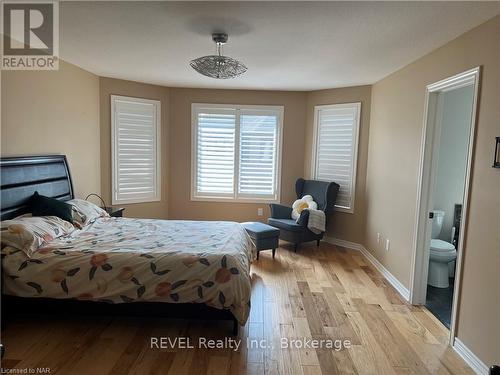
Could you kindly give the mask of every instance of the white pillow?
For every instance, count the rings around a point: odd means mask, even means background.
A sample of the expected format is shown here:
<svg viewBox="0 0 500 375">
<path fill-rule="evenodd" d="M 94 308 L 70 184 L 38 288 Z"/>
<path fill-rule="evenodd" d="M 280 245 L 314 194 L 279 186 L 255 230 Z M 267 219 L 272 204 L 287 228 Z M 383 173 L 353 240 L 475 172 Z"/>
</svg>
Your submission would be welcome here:
<svg viewBox="0 0 500 375">
<path fill-rule="evenodd" d="M 80 199 L 73 199 L 64 203 L 70 204 L 73 208 L 73 220 L 77 223 L 83 226 L 87 225 L 93 222 L 100 217 L 109 217 L 109 214 L 104 210 L 91 202 Z"/>
<path fill-rule="evenodd" d="M 69 234 L 75 230 L 74 226 L 70 223 L 55 216 L 22 216 L 9 220 L 5 220 L 1 222 L 1 243 L 24 251 L 30 257 L 39 247 L 44 246 L 53 239 Z"/>
<path fill-rule="evenodd" d="M 306 195 L 302 197 L 302 198 L 295 201 L 292 206 L 292 213 L 291 215 L 294 220 L 298 220 L 302 211 L 305 209 L 317 209 L 317 204 L 313 199 L 311 195 Z"/>
</svg>

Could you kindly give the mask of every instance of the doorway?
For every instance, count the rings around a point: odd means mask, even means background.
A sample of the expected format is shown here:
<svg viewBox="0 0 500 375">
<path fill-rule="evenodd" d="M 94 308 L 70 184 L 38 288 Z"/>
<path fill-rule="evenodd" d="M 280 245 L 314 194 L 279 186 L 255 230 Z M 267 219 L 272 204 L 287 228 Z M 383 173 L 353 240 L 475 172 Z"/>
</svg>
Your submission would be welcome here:
<svg viewBox="0 0 500 375">
<path fill-rule="evenodd" d="M 425 305 L 450 331 L 451 344 L 453 343 L 455 327 L 455 313 L 460 287 L 460 276 L 465 228 L 467 223 L 467 210 L 471 169 L 474 141 L 474 135 L 480 71 L 479 67 L 427 86 L 419 184 L 412 270 L 412 278 L 410 288 L 410 299 L 412 304 Z"/>
</svg>

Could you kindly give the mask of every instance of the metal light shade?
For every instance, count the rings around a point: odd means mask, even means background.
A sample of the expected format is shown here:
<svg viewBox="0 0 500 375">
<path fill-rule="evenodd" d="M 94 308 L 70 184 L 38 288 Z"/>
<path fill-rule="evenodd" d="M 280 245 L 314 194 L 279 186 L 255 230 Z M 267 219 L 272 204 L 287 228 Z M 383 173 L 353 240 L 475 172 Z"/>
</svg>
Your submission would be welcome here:
<svg viewBox="0 0 500 375">
<path fill-rule="evenodd" d="M 246 72 L 247 68 L 245 65 L 234 59 L 226 56 L 212 55 L 205 56 L 195 59 L 190 62 L 191 67 L 201 74 L 210 77 L 220 79 L 227 79 L 236 77 Z"/>
<path fill-rule="evenodd" d="M 226 43 L 228 38 L 227 34 L 213 34 L 212 37 L 217 46 L 217 55 L 211 55 L 205 56 L 195 59 L 190 62 L 191 67 L 201 74 L 212 78 L 221 79 L 227 79 L 236 77 L 246 72 L 247 68 L 244 64 L 239 61 L 227 56 L 223 56 L 221 53 L 221 46 Z"/>
</svg>

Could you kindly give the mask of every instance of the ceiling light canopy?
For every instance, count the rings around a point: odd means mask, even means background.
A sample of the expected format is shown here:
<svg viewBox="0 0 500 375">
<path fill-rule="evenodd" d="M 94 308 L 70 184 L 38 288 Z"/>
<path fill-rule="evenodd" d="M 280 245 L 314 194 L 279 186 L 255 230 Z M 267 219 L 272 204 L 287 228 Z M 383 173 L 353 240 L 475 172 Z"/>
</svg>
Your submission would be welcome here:
<svg viewBox="0 0 500 375">
<path fill-rule="evenodd" d="M 195 59 L 190 62 L 191 67 L 201 74 L 212 78 L 221 79 L 225 79 L 234 78 L 246 72 L 247 68 L 243 63 L 230 57 L 222 55 L 221 51 L 222 47 L 228 41 L 228 35 L 223 33 L 215 33 L 211 35 L 213 40 L 216 44 L 216 55 L 211 55 L 205 56 Z"/>
</svg>

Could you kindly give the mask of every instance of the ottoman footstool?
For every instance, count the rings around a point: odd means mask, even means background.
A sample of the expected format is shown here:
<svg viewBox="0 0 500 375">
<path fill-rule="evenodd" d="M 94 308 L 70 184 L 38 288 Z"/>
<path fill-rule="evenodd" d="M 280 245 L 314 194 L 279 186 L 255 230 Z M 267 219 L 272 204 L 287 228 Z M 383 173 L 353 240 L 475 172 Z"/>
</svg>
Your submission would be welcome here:
<svg viewBox="0 0 500 375">
<path fill-rule="evenodd" d="M 280 230 L 276 228 L 266 224 L 258 222 L 244 222 L 242 224 L 245 229 L 252 239 L 256 247 L 257 253 L 257 259 L 259 259 L 259 252 L 262 250 L 272 249 L 272 256 L 274 259 L 275 255 L 276 249 L 279 245 L 279 240 Z"/>
</svg>

